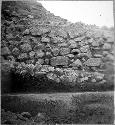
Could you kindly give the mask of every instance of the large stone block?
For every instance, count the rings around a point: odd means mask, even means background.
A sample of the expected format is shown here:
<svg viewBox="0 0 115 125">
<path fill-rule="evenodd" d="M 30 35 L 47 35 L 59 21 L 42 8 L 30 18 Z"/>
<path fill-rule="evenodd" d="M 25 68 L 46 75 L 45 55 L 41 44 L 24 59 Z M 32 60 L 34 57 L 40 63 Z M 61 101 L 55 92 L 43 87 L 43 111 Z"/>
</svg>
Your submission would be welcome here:
<svg viewBox="0 0 115 125">
<path fill-rule="evenodd" d="M 63 66 L 67 66 L 68 64 L 68 57 L 62 56 L 59 56 L 51 58 L 51 65 L 54 66 L 60 65 Z"/>
<path fill-rule="evenodd" d="M 101 58 L 91 58 L 87 60 L 84 64 L 88 66 L 100 66 L 102 62 Z"/>
</svg>

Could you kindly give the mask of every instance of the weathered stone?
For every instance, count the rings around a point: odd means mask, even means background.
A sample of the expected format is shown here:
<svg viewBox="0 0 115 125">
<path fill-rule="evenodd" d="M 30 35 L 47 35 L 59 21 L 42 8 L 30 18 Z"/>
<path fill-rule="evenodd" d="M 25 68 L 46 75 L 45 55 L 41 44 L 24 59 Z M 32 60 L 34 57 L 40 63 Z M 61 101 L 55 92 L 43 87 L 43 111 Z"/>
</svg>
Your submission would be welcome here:
<svg viewBox="0 0 115 125">
<path fill-rule="evenodd" d="M 88 66 L 100 66 L 102 62 L 103 61 L 99 58 L 91 58 L 87 60 L 84 64 Z"/>
<path fill-rule="evenodd" d="M 36 63 L 37 64 L 43 64 L 44 62 L 44 60 L 42 59 L 38 59 Z"/>
<path fill-rule="evenodd" d="M 31 59 L 34 58 L 35 54 L 34 50 L 33 52 L 32 50 L 29 54 L 29 56 Z"/>
<path fill-rule="evenodd" d="M 23 33 L 24 35 L 28 35 L 30 33 L 29 29 L 26 29 Z"/>
<path fill-rule="evenodd" d="M 103 80 L 104 76 L 104 74 L 98 72 L 94 72 L 94 76 L 96 80 Z"/>
<path fill-rule="evenodd" d="M 35 67 L 34 69 L 35 73 L 39 72 L 42 66 L 41 64 L 37 63 L 36 62 Z"/>
<path fill-rule="evenodd" d="M 13 45 L 14 47 L 19 45 L 20 42 L 18 41 L 10 41 L 12 40 L 9 41 L 10 45 Z"/>
<path fill-rule="evenodd" d="M 78 49 L 72 49 L 71 53 L 73 53 L 75 55 L 80 53 L 80 50 Z"/>
<path fill-rule="evenodd" d="M 32 27 L 32 29 L 30 31 L 33 36 L 39 36 L 46 33 L 50 31 L 50 29 L 49 28 L 41 27 L 37 28 L 39 27 L 35 28 L 37 27 Z"/>
<path fill-rule="evenodd" d="M 94 42 L 93 38 L 90 38 L 88 41 L 88 43 L 93 43 Z"/>
<path fill-rule="evenodd" d="M 34 51 L 43 50 L 45 49 L 45 47 L 43 43 L 41 44 L 42 43 L 37 43 L 39 44 L 35 45 L 33 49 Z"/>
<path fill-rule="evenodd" d="M 77 77 L 78 79 L 79 74 L 75 72 L 76 71 L 69 69 L 71 70 L 66 70 L 65 73 L 65 75 L 62 75 L 60 78 L 66 85 L 67 83 L 72 86 L 76 85 Z"/>
<path fill-rule="evenodd" d="M 82 47 L 81 46 L 80 51 L 84 53 L 85 52 L 89 51 L 89 46 L 87 45 Z"/>
<path fill-rule="evenodd" d="M 27 43 L 26 43 L 22 45 L 21 44 L 20 48 L 22 52 L 28 52 L 32 50 L 31 45 L 30 45 Z"/>
<path fill-rule="evenodd" d="M 104 56 L 99 54 L 97 54 L 92 55 L 96 58 L 102 58 Z"/>
<path fill-rule="evenodd" d="M 47 58 L 44 60 L 45 64 L 49 65 L 50 60 Z"/>
<path fill-rule="evenodd" d="M 84 77 L 80 79 L 80 82 L 83 82 L 88 81 L 88 77 Z"/>
<path fill-rule="evenodd" d="M 111 49 L 111 45 L 109 43 L 105 43 L 103 46 L 103 50 L 110 50 Z"/>
<path fill-rule="evenodd" d="M 51 52 L 46 52 L 46 56 L 49 58 L 53 56 L 52 55 Z"/>
<path fill-rule="evenodd" d="M 111 61 L 109 60 L 114 61 L 114 55 L 113 54 L 109 54 L 105 57 L 107 61 L 108 60 Z"/>
<path fill-rule="evenodd" d="M 44 114 L 42 113 L 38 113 L 33 119 L 34 122 L 38 124 L 44 124 L 44 122 L 46 119 Z"/>
<path fill-rule="evenodd" d="M 48 65 L 42 65 L 40 72 L 49 72 L 48 67 L 50 66 Z"/>
<path fill-rule="evenodd" d="M 70 49 L 68 48 L 61 48 L 60 50 L 60 54 L 63 55 L 69 54 L 70 53 Z"/>
<path fill-rule="evenodd" d="M 86 46 L 88 44 L 84 41 L 80 41 L 82 42 L 79 42 L 79 44 L 82 48 L 82 46 Z"/>
<path fill-rule="evenodd" d="M 19 49 L 15 47 L 12 51 L 12 54 L 16 56 L 18 56 L 20 52 L 20 50 Z"/>
<path fill-rule="evenodd" d="M 10 33 L 7 35 L 6 36 L 7 39 L 11 39 L 15 37 L 12 35 L 14 34 Z"/>
<path fill-rule="evenodd" d="M 78 37 L 73 40 L 76 42 L 81 42 L 85 37 L 83 35 L 82 37 Z"/>
<path fill-rule="evenodd" d="M 98 47 L 99 45 L 98 41 L 93 41 L 92 44 L 93 47 Z"/>
<path fill-rule="evenodd" d="M 15 62 L 15 60 L 14 56 L 10 56 L 10 55 L 6 58 L 10 61 Z M 1 60 L 2 60 L 2 59 L 1 58 Z"/>
<path fill-rule="evenodd" d="M 57 30 L 52 30 L 49 35 L 50 37 L 59 36 L 65 38 L 67 38 L 67 34 L 66 31 L 65 31 L 62 29 L 55 29 Z"/>
<path fill-rule="evenodd" d="M 54 66 L 60 65 L 63 66 L 67 66 L 68 64 L 68 57 L 62 56 L 59 56 L 55 57 L 51 58 L 50 62 L 51 60 L 51 65 Z"/>
<path fill-rule="evenodd" d="M 53 43 L 64 43 L 65 42 L 63 38 L 61 37 L 56 36 L 58 37 L 53 37 L 52 40 Z"/>
<path fill-rule="evenodd" d="M 29 64 L 34 64 L 35 60 L 33 59 L 29 59 L 31 60 L 26 60 L 26 63 Z"/>
<path fill-rule="evenodd" d="M 9 55 L 11 53 L 8 47 L 3 47 L 5 48 L 1 48 L 1 55 Z"/>
<path fill-rule="evenodd" d="M 65 42 L 63 43 L 58 44 L 59 47 L 67 47 L 68 45 L 69 44 Z"/>
<path fill-rule="evenodd" d="M 56 56 L 58 55 L 60 50 L 58 49 L 60 48 L 53 48 L 52 51 L 53 55 Z"/>
<path fill-rule="evenodd" d="M 70 43 L 69 48 L 77 48 L 78 47 L 77 43 L 73 40 L 69 40 L 69 45 Z"/>
<path fill-rule="evenodd" d="M 92 79 L 91 82 L 95 83 L 96 81 L 96 79 Z"/>
<path fill-rule="evenodd" d="M 76 60 L 71 64 L 70 65 L 74 67 L 77 67 L 82 66 L 82 62 L 78 59 Z"/>
<path fill-rule="evenodd" d="M 35 58 L 40 58 L 44 56 L 44 52 L 41 50 L 37 51 L 35 53 Z"/>
<path fill-rule="evenodd" d="M 27 53 L 21 53 L 18 57 L 18 59 L 23 60 L 28 59 L 28 57 Z"/>
<path fill-rule="evenodd" d="M 42 37 L 41 41 L 47 43 L 51 42 L 50 41 L 50 38 L 46 37 Z"/>
<path fill-rule="evenodd" d="M 22 116 L 27 118 L 31 118 L 31 114 L 28 112 L 22 112 L 21 114 Z"/>
<path fill-rule="evenodd" d="M 74 30 L 76 29 L 70 29 L 69 31 L 68 29 L 68 33 L 70 37 L 70 38 L 74 38 L 79 36 L 79 33 Z"/>
<path fill-rule="evenodd" d="M 70 58 L 74 58 L 74 55 L 72 54 L 67 54 L 66 56 Z"/>
<path fill-rule="evenodd" d="M 48 79 L 53 80 L 55 81 L 57 77 L 57 75 L 53 73 L 48 73 L 47 76 Z"/>
<path fill-rule="evenodd" d="M 54 67 L 50 66 L 48 68 L 49 73 L 50 71 L 53 72 L 54 72 L 55 68 L 54 70 Z"/>
</svg>

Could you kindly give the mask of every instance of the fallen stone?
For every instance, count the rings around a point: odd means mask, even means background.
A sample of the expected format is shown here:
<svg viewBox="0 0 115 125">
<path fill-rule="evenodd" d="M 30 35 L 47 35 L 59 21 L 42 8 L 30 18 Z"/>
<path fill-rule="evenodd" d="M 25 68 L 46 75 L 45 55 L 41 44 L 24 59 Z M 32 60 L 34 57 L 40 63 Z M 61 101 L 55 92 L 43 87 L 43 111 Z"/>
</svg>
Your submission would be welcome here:
<svg viewBox="0 0 115 125">
<path fill-rule="evenodd" d="M 51 63 L 52 66 L 58 66 L 56 65 L 60 66 L 58 65 L 63 66 L 67 66 L 68 64 L 68 57 L 62 56 L 59 56 L 51 58 L 50 62 L 51 60 Z"/>
</svg>

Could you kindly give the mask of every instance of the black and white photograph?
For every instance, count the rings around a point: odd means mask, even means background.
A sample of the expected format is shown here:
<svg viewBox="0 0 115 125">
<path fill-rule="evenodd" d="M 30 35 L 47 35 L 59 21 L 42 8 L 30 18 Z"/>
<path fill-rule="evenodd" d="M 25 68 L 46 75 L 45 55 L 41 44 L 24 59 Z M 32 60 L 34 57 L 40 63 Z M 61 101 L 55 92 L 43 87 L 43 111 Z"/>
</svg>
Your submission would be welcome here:
<svg viewBox="0 0 115 125">
<path fill-rule="evenodd" d="M 1 125 L 64 125 L 91 124 L 114 124 L 115 119 L 114 112 L 114 69 L 115 65 L 114 60 L 114 49 L 115 44 L 114 35 L 114 13 L 115 15 L 114 6 L 114 0 L 106 1 L 88 1 L 56 0 L 58 1 L 48 0 L 0 0 L 1 10 L 1 67 Z"/>
</svg>

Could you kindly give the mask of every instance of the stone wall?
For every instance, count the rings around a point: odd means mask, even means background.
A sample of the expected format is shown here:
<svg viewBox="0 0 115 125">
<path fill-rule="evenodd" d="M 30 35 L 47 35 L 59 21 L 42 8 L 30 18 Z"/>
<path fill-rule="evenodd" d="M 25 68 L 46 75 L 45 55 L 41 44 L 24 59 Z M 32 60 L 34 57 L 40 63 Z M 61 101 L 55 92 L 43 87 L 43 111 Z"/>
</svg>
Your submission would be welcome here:
<svg viewBox="0 0 115 125">
<path fill-rule="evenodd" d="M 57 83 L 70 84 L 68 85 L 74 86 L 78 84 L 85 84 L 90 83 L 101 84 L 105 85 L 108 81 L 105 79 L 105 75 L 103 71 L 106 61 L 113 61 L 113 48 L 114 40 L 110 39 L 111 38 L 105 36 L 101 29 L 95 30 L 84 24 L 80 23 L 70 24 L 65 20 L 59 17 L 55 19 L 55 16 L 51 14 L 47 14 L 47 12 L 40 4 L 37 8 L 37 13 L 41 13 L 41 17 L 35 17 L 35 13 L 33 13 L 32 8 L 28 7 L 28 2 L 22 3 L 24 2 L 13 2 L 8 6 L 4 1 L 1 8 L 7 7 L 4 9 L 2 9 L 2 29 L 1 50 L 1 54 L 3 62 L 7 60 L 9 63 L 10 71 L 16 74 L 20 75 L 26 79 L 29 76 L 36 78 L 40 76 L 45 76 L 47 80 L 56 82 Z M 21 9 L 17 8 L 17 5 L 23 5 Z M 25 8 L 25 5 L 30 10 L 28 12 Z M 55 24 L 55 20 L 57 20 L 58 24 Z M 12 8 L 13 3 L 16 5 Z M 23 10 L 26 14 L 24 16 Z M 45 21 L 41 20 L 45 18 Z"/>
</svg>

